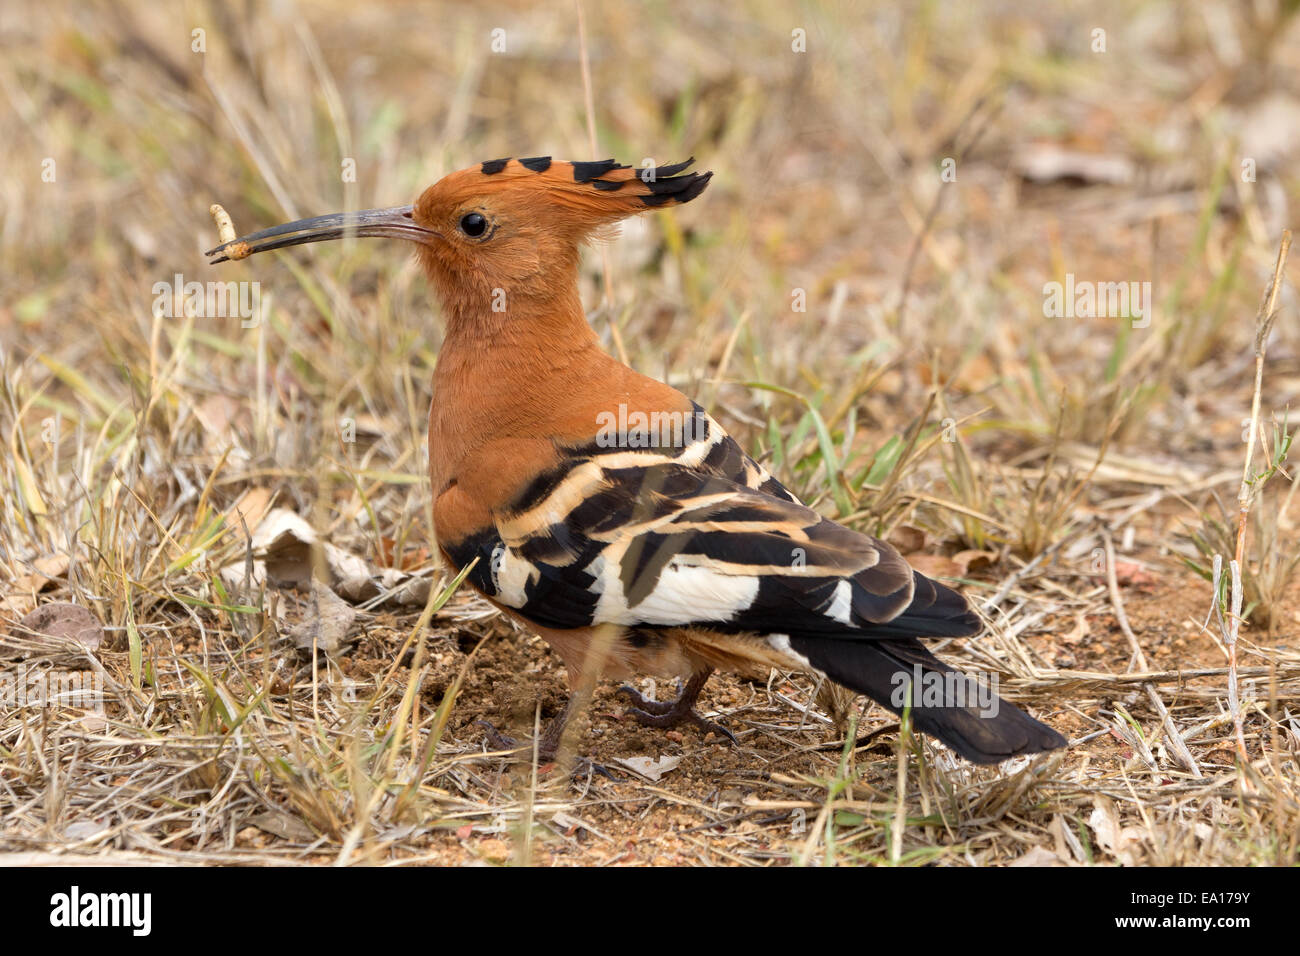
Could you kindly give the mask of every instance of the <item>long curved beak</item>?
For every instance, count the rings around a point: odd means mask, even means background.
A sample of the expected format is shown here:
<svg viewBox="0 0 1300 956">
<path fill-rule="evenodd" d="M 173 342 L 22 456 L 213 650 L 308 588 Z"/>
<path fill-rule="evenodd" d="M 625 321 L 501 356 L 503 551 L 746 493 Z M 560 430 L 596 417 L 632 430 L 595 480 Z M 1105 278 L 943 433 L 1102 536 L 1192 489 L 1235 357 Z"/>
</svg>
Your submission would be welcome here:
<svg viewBox="0 0 1300 956">
<path fill-rule="evenodd" d="M 367 210 L 351 213 L 340 213 L 305 219 L 266 229 L 223 243 L 206 253 L 212 264 L 245 258 L 252 254 L 296 245 L 337 239 L 348 236 L 399 238 L 424 243 L 441 234 L 417 225 L 413 220 L 413 205 Z"/>
</svg>

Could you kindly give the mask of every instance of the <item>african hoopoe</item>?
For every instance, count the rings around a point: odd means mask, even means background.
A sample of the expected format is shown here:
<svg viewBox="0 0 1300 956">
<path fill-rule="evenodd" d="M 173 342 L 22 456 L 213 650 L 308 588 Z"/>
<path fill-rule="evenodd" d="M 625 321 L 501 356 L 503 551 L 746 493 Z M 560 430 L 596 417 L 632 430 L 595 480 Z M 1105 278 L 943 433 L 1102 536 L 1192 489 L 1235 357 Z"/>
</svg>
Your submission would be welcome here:
<svg viewBox="0 0 1300 956">
<path fill-rule="evenodd" d="M 605 353 L 586 319 L 576 283 L 580 244 L 604 227 L 646 209 L 689 202 L 704 190 L 713 174 L 685 173 L 690 162 L 638 171 L 611 161 L 569 163 L 538 157 L 494 160 L 445 176 L 409 206 L 307 219 L 254 233 L 212 249 L 213 261 L 351 234 L 410 239 L 442 302 L 447 326 L 436 367 L 428 434 L 435 534 L 442 556 L 457 570 L 478 559 L 466 579 L 487 600 L 546 639 L 566 663 L 572 686 L 589 686 L 596 677 L 648 673 L 686 678 L 685 690 L 672 704 L 649 700 L 626 687 L 642 722 L 667 727 L 684 719 L 717 730 L 692 708 L 713 668 L 764 675 L 773 667 L 821 674 L 899 713 L 910 698 L 914 724 L 973 762 L 992 762 L 1065 745 L 1063 737 L 1006 702 L 965 696 L 975 683 L 928 653 L 918 638 L 972 636 L 982 625 L 960 594 L 917 573 L 890 544 L 832 522 L 804 505 L 751 457 L 699 406 L 669 386 L 640 374 Z M 544 737 L 543 748 L 553 754 L 569 706 Z"/>
</svg>

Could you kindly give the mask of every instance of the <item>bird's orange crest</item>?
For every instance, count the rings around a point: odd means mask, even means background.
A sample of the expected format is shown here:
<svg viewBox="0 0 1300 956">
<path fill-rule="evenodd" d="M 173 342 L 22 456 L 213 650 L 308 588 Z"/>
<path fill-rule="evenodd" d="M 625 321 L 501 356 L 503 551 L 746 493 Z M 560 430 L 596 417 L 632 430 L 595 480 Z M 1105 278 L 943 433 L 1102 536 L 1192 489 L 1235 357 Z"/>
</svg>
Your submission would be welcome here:
<svg viewBox="0 0 1300 956">
<path fill-rule="evenodd" d="M 493 160 L 449 174 L 426 190 L 415 204 L 416 221 L 451 231 L 459 228 L 462 216 L 474 212 L 510 214 L 516 217 L 526 211 L 534 214 L 539 225 L 566 232 L 570 238 L 580 239 L 594 229 L 650 208 L 686 202 L 700 195 L 713 174 L 685 173 L 694 157 L 682 163 L 637 169 L 609 160 L 590 162 L 560 162 L 547 157 Z M 488 229 L 471 237 L 481 242 L 490 240 L 501 225 L 489 216 Z"/>
<path fill-rule="evenodd" d="M 594 162 L 563 162 L 544 157 L 493 160 L 450 174 L 425 190 L 414 205 L 414 221 L 421 227 L 437 232 L 444 241 L 424 245 L 421 257 L 447 302 L 467 295 L 479 301 L 496 288 L 516 299 L 519 293 L 550 295 L 569 280 L 577 261 L 577 246 L 628 216 L 654 208 L 687 202 L 702 193 L 712 174 L 684 173 L 692 161 L 638 170 L 609 160 Z"/>
</svg>

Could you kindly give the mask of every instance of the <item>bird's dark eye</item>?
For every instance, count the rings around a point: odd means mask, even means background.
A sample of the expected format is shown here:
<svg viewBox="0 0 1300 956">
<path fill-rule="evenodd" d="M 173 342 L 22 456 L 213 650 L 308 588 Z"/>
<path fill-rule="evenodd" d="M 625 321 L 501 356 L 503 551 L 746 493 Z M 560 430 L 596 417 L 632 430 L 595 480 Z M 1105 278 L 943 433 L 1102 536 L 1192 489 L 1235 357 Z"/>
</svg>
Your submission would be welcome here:
<svg viewBox="0 0 1300 956">
<path fill-rule="evenodd" d="M 466 235 L 472 238 L 477 238 L 482 236 L 486 230 L 488 225 L 487 219 L 479 213 L 475 212 L 471 212 L 462 217 L 460 221 L 460 228 Z"/>
</svg>

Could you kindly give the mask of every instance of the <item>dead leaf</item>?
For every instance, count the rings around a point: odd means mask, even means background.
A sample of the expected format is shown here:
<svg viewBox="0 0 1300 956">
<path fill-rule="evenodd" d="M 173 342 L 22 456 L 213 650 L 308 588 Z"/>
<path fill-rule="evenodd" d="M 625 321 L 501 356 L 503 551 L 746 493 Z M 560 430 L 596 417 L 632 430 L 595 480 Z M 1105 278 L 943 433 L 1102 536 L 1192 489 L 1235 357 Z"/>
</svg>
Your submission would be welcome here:
<svg viewBox="0 0 1300 956">
<path fill-rule="evenodd" d="M 1059 867 L 1069 865 L 1058 854 L 1042 846 L 1036 845 L 1008 865 L 1012 867 Z"/>
<path fill-rule="evenodd" d="M 70 557 L 66 554 L 56 554 L 37 558 L 30 562 L 26 562 L 20 567 L 32 569 L 17 577 L 13 585 L 13 591 L 34 592 L 38 593 L 65 576 L 70 564 Z M 15 566 L 15 572 L 20 569 Z"/>
<path fill-rule="evenodd" d="M 316 835 L 307 824 L 283 811 L 277 810 L 266 810 L 248 819 L 248 824 L 274 836 L 296 843 L 309 843 L 316 839 Z"/>
<path fill-rule="evenodd" d="M 656 760 L 648 757 L 639 757 L 616 758 L 615 762 L 648 779 L 652 782 L 657 782 L 666 774 L 677 768 L 681 760 L 678 756 L 664 755 Z"/>
<path fill-rule="evenodd" d="M 914 569 L 929 577 L 943 577 L 952 578 L 961 577 L 964 573 L 964 567 L 953 560 L 943 555 L 919 553 L 907 556 L 906 560 Z"/>
<path fill-rule="evenodd" d="M 1075 862 L 1086 863 L 1086 855 L 1078 837 L 1072 828 L 1066 826 L 1063 815 L 1057 813 L 1048 827 L 1048 832 L 1053 836 L 1055 853 L 1063 860 L 1069 861 L 1072 857 Z"/>
<path fill-rule="evenodd" d="M 20 618 L 29 613 L 36 607 L 36 598 L 30 594 L 15 593 L 0 597 L 0 629 L 3 629 L 5 619 L 14 620 Z"/>
<path fill-rule="evenodd" d="M 242 535 L 245 525 L 250 533 L 259 526 L 267 514 L 273 495 L 272 490 L 262 487 L 255 487 L 246 491 L 227 513 L 226 522 Z"/>
<path fill-rule="evenodd" d="M 88 841 L 107 832 L 112 828 L 112 824 L 107 818 L 96 820 L 86 820 L 76 821 L 66 826 L 64 830 L 64 839 L 71 842 Z"/>
<path fill-rule="evenodd" d="M 900 525 L 890 532 L 887 541 L 899 550 L 901 554 L 908 555 L 926 548 L 927 536 L 923 530 L 914 526 L 904 524 Z"/>
<path fill-rule="evenodd" d="M 380 541 L 380 550 L 379 559 L 385 567 L 406 570 L 423 566 L 429 559 L 431 554 L 428 548 L 407 549 L 399 555 L 397 551 L 397 541 L 391 537 L 383 536 Z"/>
<path fill-rule="evenodd" d="M 979 568 L 994 563 L 997 557 L 997 553 L 989 550 L 969 549 L 958 552 L 952 556 L 952 560 L 963 568 L 963 575 L 973 568 Z"/>
<path fill-rule="evenodd" d="M 309 650 L 314 646 L 324 653 L 333 654 L 350 642 L 349 631 L 357 616 L 358 611 L 321 583 L 314 580 L 311 584 L 311 598 L 304 608 L 302 621 L 290 628 L 289 633 L 296 647 Z"/>
<path fill-rule="evenodd" d="M 432 583 L 428 577 L 416 577 L 392 568 L 384 568 L 376 571 L 345 578 L 337 582 L 335 589 L 343 598 L 356 602 L 369 601 L 383 593 L 388 593 L 388 601 L 398 604 L 424 606 Z"/>
<path fill-rule="evenodd" d="M 1088 820 L 1088 825 L 1094 832 L 1098 845 L 1122 864 L 1129 866 L 1137 865 L 1140 855 L 1140 848 L 1144 831 L 1139 827 L 1121 827 L 1113 802 L 1103 796 L 1096 796 L 1094 800 L 1094 809 Z"/>
<path fill-rule="evenodd" d="M 89 651 L 95 651 L 103 641 L 103 630 L 99 621 L 88 609 L 72 603 L 54 602 L 40 606 L 22 618 L 10 633 L 10 641 L 0 644 L 0 652 L 17 653 L 23 656 L 65 648 L 70 644 L 79 645 Z"/>
<path fill-rule="evenodd" d="M 1040 184 L 1063 181 L 1071 181 L 1088 184 L 1122 185 L 1132 182 L 1136 174 L 1135 164 L 1125 156 L 1090 153 L 1067 149 L 1051 143 L 1039 143 L 1024 148 L 1013 158 L 1013 166 L 1017 174 L 1026 180 Z"/>
<path fill-rule="evenodd" d="M 382 593 L 391 592 L 387 600 L 404 605 L 424 605 L 431 585 L 428 577 L 417 577 L 392 568 L 376 569 L 362 558 L 328 542 L 323 542 L 307 521 L 288 509 L 278 508 L 266 512 L 255 528 L 250 521 L 254 559 L 251 586 L 255 588 L 267 584 L 283 584 L 306 588 L 317 576 L 313 571 L 315 550 L 319 549 L 324 578 L 335 594 L 353 602 L 369 601 Z M 238 593 L 244 587 L 247 574 L 246 561 L 242 558 L 220 569 L 221 578 L 227 586 Z"/>
<path fill-rule="evenodd" d="M 32 561 L 14 562 L 12 566 L 16 576 L 8 595 L 0 597 L 0 610 L 12 619 L 20 618 L 32 612 L 39 605 L 36 595 L 48 589 L 66 575 L 70 562 L 68 554 L 56 554 L 37 558 Z"/>
</svg>

